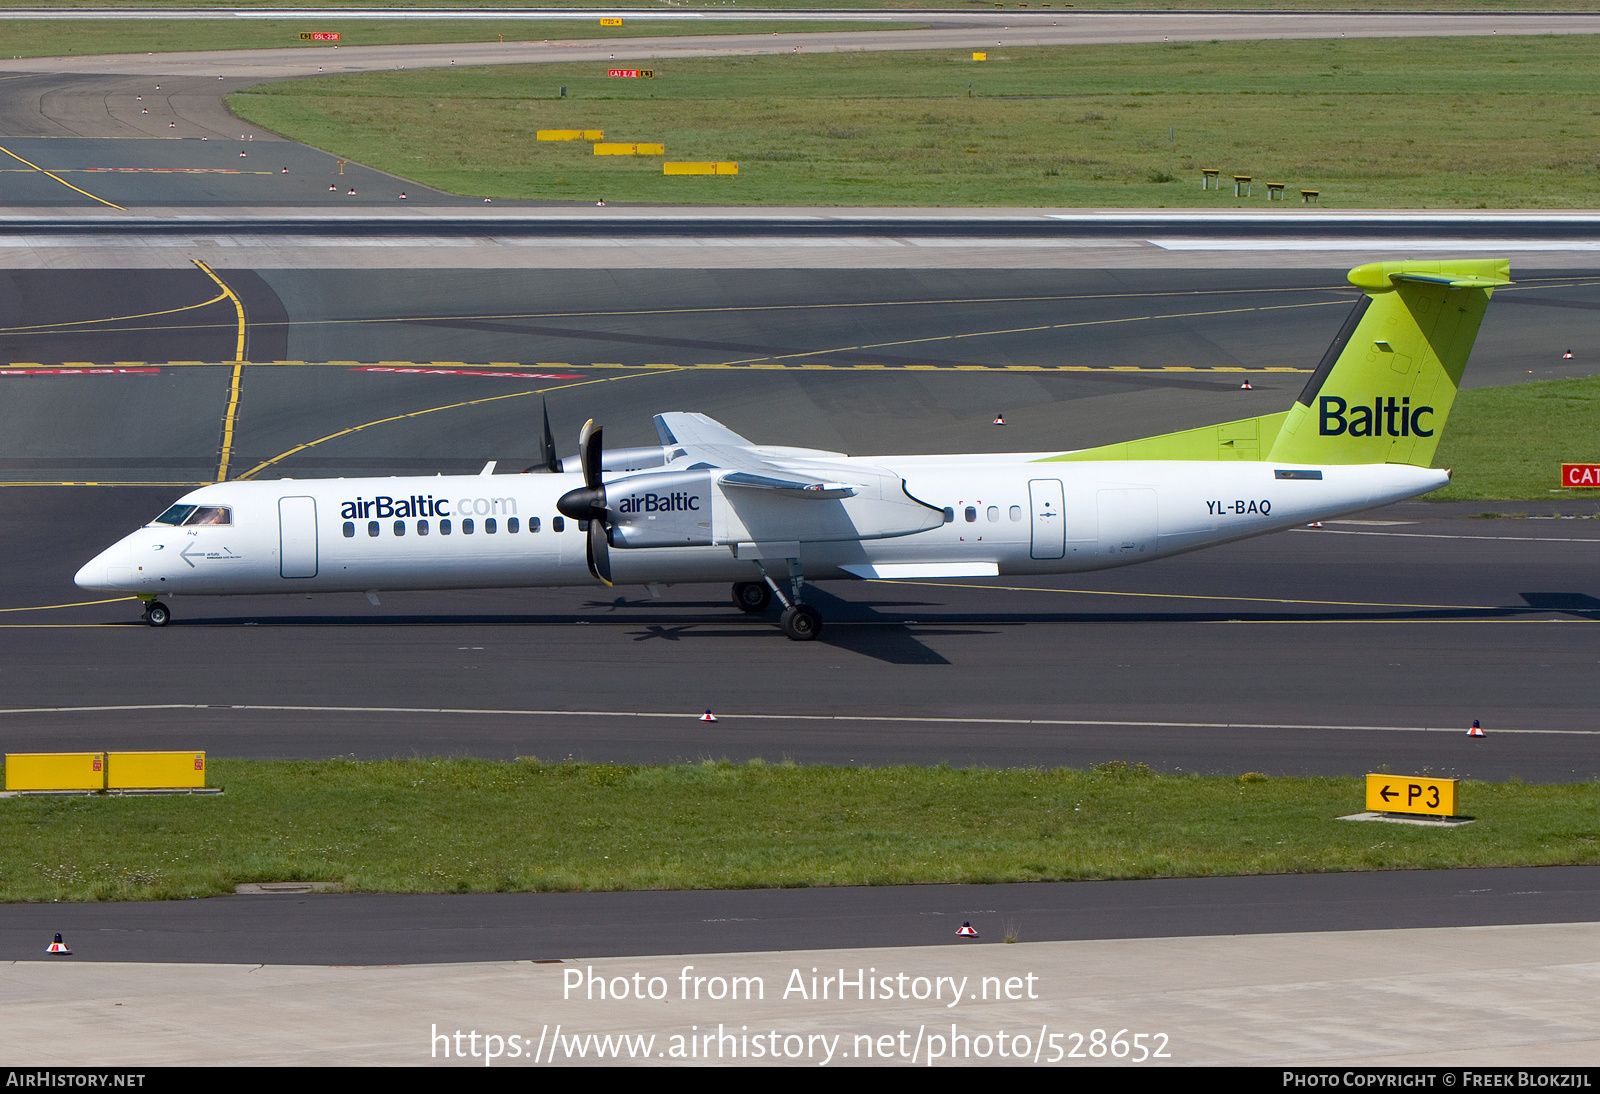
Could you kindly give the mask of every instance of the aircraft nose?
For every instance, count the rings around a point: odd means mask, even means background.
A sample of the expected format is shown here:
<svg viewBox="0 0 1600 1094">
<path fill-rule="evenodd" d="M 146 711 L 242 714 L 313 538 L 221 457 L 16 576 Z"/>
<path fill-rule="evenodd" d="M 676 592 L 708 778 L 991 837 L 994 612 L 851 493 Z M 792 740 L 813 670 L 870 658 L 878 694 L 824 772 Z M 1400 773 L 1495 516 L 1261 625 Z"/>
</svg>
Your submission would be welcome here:
<svg viewBox="0 0 1600 1094">
<path fill-rule="evenodd" d="M 87 563 L 78 570 L 74 578 L 75 586 L 86 589 L 105 589 L 108 584 L 108 566 L 103 553 Z"/>
<path fill-rule="evenodd" d="M 77 571 L 73 582 L 80 588 L 104 591 L 114 591 L 131 579 L 131 547 L 126 541 L 121 541 L 97 555 Z"/>
</svg>

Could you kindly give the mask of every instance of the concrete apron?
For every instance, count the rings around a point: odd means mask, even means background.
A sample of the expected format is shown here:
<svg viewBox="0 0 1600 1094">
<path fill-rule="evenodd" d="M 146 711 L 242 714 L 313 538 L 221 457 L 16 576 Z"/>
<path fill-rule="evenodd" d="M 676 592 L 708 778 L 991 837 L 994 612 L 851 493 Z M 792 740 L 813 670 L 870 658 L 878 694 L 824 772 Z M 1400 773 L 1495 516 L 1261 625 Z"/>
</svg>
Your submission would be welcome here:
<svg viewBox="0 0 1600 1094">
<path fill-rule="evenodd" d="M 1176 1064 L 1376 1066 L 1594 1065 L 1600 1057 L 1600 923 L 1005 944 L 990 936 L 946 946 L 384 967 L 76 963 L 72 957 L 0 965 L 0 1056 L 14 1066 L 292 1064 L 525 1066 L 531 1064 L 783 1063 L 802 1066 L 1058 1064 Z"/>
</svg>

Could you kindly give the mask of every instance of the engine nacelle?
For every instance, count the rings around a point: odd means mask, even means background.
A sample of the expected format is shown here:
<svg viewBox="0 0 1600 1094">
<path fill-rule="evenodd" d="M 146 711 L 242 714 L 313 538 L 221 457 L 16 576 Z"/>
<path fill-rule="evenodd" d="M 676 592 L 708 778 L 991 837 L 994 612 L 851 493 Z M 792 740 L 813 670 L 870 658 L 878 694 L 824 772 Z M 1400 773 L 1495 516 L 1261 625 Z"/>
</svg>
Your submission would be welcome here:
<svg viewBox="0 0 1600 1094">
<path fill-rule="evenodd" d="M 713 500 L 717 492 L 711 470 L 647 474 L 609 482 L 605 486 L 606 508 L 613 546 L 620 548 L 709 545 L 713 543 Z"/>
</svg>

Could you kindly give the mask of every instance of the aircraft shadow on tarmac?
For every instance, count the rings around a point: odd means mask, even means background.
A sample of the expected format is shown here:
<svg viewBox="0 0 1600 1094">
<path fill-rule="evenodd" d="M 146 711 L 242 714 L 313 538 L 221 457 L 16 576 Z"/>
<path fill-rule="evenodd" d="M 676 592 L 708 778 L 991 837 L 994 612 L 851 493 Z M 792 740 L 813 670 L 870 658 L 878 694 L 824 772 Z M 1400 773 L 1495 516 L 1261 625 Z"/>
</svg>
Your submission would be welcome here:
<svg viewBox="0 0 1600 1094">
<path fill-rule="evenodd" d="M 1033 624 L 1068 625 L 1347 622 L 1408 622 L 1493 621 L 1557 613 L 1588 620 L 1600 620 L 1600 598 L 1580 593 L 1530 592 L 1521 594 L 1527 607 L 1449 608 L 1363 612 L 1341 611 L 1253 611 L 987 612 L 952 611 L 931 601 L 847 601 L 811 585 L 806 600 L 821 610 L 827 623 L 819 643 L 890 664 L 951 664 L 947 658 L 923 643 L 926 638 L 990 634 L 995 628 Z M 674 602 L 670 608 L 708 613 L 689 617 L 662 618 L 668 611 L 658 600 L 620 597 L 608 601 L 590 600 L 583 607 L 604 610 L 611 616 L 603 625 L 623 621 L 631 642 L 781 638 L 781 632 L 763 617 L 727 617 L 721 601 Z M 371 627 L 480 626 L 499 627 L 570 626 L 594 622 L 568 614 L 487 615 L 413 614 L 382 617 L 296 614 L 248 617 L 175 619 L 171 626 L 316 626 Z"/>
</svg>

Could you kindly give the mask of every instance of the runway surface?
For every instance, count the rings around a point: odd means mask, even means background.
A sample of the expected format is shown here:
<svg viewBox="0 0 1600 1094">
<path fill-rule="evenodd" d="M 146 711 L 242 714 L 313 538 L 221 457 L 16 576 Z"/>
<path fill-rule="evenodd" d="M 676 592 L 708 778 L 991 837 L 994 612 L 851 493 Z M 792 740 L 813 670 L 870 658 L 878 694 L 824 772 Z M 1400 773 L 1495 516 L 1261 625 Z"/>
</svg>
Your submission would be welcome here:
<svg viewBox="0 0 1600 1094">
<path fill-rule="evenodd" d="M 439 895 L 323 894 L 233 896 L 199 901 L 0 905 L 0 962 L 40 961 L 52 933 L 63 933 L 77 962 L 142 962 L 372 965 L 475 961 L 546 960 L 641 955 L 956 944 L 955 928 L 971 921 L 983 946 L 1002 941 L 1008 924 L 1027 942 L 1407 929 L 1593 921 L 1600 898 L 1600 866 L 965 886 L 944 885 L 725 891 Z"/>
<path fill-rule="evenodd" d="M 997 30 L 990 19 L 959 17 L 966 26 L 888 31 L 838 31 L 798 34 L 678 36 L 663 38 L 464 43 L 453 44 L 238 50 L 0 60 L 0 73 L 98 74 L 265 78 L 456 65 L 515 64 L 809 52 L 958 49 L 1162 41 L 1580 34 L 1600 33 L 1600 16 L 1586 13 L 1480 14 L 1402 13 L 1276 13 L 1266 12 L 1054 13 L 1007 12 Z M 928 24 L 938 18 L 925 12 L 872 12 L 874 19 L 904 19 Z"/>
</svg>

